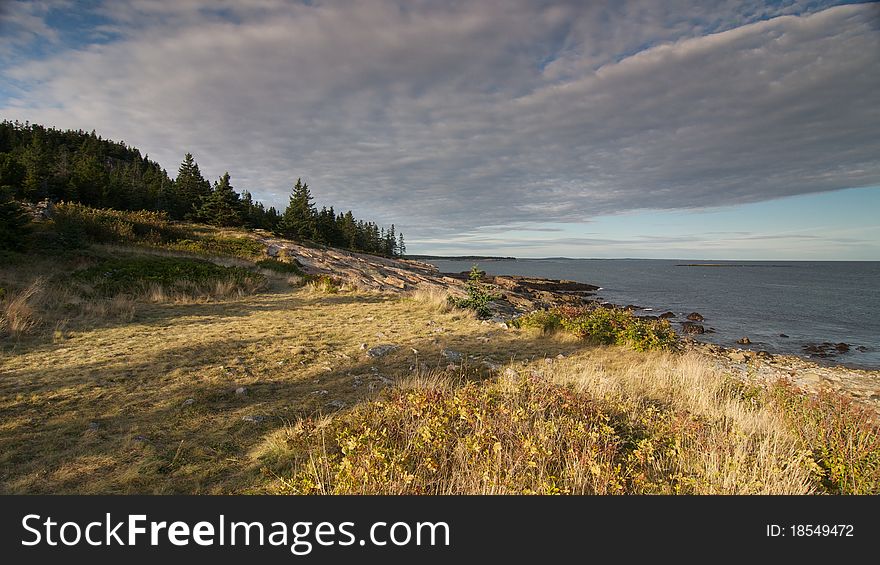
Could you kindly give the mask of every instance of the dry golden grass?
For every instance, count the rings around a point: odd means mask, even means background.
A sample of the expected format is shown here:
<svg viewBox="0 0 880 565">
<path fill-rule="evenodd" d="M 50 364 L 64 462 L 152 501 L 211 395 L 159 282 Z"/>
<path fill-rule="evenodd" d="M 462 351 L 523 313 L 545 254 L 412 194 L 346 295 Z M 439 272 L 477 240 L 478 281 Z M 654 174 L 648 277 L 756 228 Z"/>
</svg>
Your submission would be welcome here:
<svg viewBox="0 0 880 565">
<path fill-rule="evenodd" d="M 0 285 L 10 291 L 4 302 L 3 320 L 15 320 L 17 335 L 0 338 L 0 493 L 228 493 L 289 492 L 303 486 L 293 479 L 311 476 L 314 492 L 336 492 L 337 470 L 331 460 L 336 432 L 358 415 L 375 411 L 379 395 L 438 394 L 437 398 L 493 400 L 496 394 L 527 414 L 534 402 L 571 397 L 598 418 L 607 413 L 627 435 L 619 445 L 634 467 L 620 476 L 613 474 L 614 451 L 586 435 L 583 439 L 596 455 L 590 462 L 571 456 L 560 467 L 547 456 L 530 468 L 515 444 L 492 444 L 491 458 L 468 459 L 455 444 L 442 481 L 422 482 L 423 492 L 681 492 L 715 494 L 754 493 L 794 494 L 811 492 L 815 485 L 804 444 L 771 405 L 754 402 L 721 373 L 696 356 L 632 351 L 619 347 L 592 347 L 568 334 L 502 328 L 476 320 L 473 312 L 450 308 L 443 289 L 423 289 L 404 295 L 368 293 L 323 283 L 291 287 L 290 275 L 272 272 L 267 286 L 255 294 L 219 285 L 201 299 L 174 294 L 155 286 L 142 295 L 86 299 L 74 292 L 34 282 L 55 272 L 88 266 L 92 260 L 87 255 L 63 261 L 44 259 L 0 268 Z M 526 418 L 510 437 L 522 437 L 545 454 L 574 437 L 554 429 L 553 419 Z M 368 349 L 385 343 L 399 346 L 383 357 L 369 358 Z M 508 469 L 525 469 L 536 483 L 518 482 Z M 421 424 L 408 412 L 406 433 L 416 434 Z M 301 443 L 306 434 L 324 441 L 318 447 Z M 462 353 L 461 361 L 452 362 L 444 349 Z M 400 483 L 389 483 L 389 492 L 408 492 Z"/>
<path fill-rule="evenodd" d="M 48 331 L 0 342 L 0 492 L 214 493 L 264 491 L 271 478 L 261 475 L 257 453 L 267 435 L 304 416 L 331 412 L 374 397 L 387 382 L 420 370 L 446 369 L 448 362 L 440 352 L 446 347 L 472 355 L 458 371 L 466 375 L 489 374 L 480 364 L 484 359 L 495 363 L 569 353 L 581 346 L 575 340 L 541 339 L 480 324 L 468 312 L 438 312 L 430 305 L 385 295 L 346 292 L 327 294 L 286 286 L 286 276 L 277 275 L 266 292 L 199 302 L 133 300 L 134 312 L 125 304 L 118 304 L 119 316 L 62 316 L 44 321 Z M 0 274 L 4 287 L 13 276 L 23 281 L 52 268 L 51 263 Z M 380 359 L 369 359 L 360 345 L 372 346 L 384 343 L 399 344 L 399 349 Z M 243 386 L 247 394 L 235 394 Z"/>
<path fill-rule="evenodd" d="M 434 285 L 423 285 L 418 288 L 409 292 L 404 296 L 408 299 L 428 305 L 433 309 L 440 312 L 446 312 L 454 308 L 449 300 L 449 291 L 445 288 Z"/>
</svg>

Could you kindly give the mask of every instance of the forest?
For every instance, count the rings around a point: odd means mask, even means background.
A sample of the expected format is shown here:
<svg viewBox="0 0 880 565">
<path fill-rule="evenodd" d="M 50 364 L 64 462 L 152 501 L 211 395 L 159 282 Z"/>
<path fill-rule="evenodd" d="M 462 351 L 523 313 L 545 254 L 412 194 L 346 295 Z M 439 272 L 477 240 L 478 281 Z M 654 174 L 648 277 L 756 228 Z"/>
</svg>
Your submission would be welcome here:
<svg viewBox="0 0 880 565">
<path fill-rule="evenodd" d="M 387 227 L 356 218 L 351 211 L 337 213 L 332 206 L 317 209 L 308 184 L 299 179 L 293 184 L 288 207 L 281 212 L 258 201 L 246 190 L 237 191 L 228 172 L 212 183 L 205 179 L 192 155 L 186 152 L 173 180 L 158 163 L 126 143 L 104 139 L 93 131 L 61 130 L 41 125 L 6 120 L 0 123 L 0 204 L 8 230 L 17 222 L 14 201 L 38 202 L 44 200 L 79 203 L 90 207 L 120 210 L 144 210 L 164 213 L 171 219 L 197 222 L 222 227 L 243 227 L 268 230 L 287 238 L 386 256 L 403 256 L 406 251 L 403 235 L 396 233 L 394 225 Z M 11 233 L 1 239 L 13 239 Z"/>
</svg>

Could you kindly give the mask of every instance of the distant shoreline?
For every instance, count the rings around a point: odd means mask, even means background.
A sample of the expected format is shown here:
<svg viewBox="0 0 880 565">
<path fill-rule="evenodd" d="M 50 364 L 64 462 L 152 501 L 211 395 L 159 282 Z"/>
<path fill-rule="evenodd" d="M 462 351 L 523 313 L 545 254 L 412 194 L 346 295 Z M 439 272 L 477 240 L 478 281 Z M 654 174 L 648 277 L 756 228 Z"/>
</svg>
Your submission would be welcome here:
<svg viewBox="0 0 880 565">
<path fill-rule="evenodd" d="M 517 257 L 485 256 L 450 256 L 428 255 L 406 255 L 406 259 L 421 260 L 437 260 L 460 261 L 516 261 Z"/>
</svg>

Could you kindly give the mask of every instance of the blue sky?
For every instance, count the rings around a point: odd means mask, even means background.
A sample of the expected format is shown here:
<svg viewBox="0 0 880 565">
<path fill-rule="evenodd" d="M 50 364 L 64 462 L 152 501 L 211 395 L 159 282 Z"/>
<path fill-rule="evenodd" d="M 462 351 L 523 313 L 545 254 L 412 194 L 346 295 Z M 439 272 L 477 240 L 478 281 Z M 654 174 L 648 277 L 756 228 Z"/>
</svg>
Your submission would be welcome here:
<svg viewBox="0 0 880 565">
<path fill-rule="evenodd" d="M 801 1 L 766 2 L 528 1 L 435 2 L 383 0 L 294 2 L 283 0 L 114 0 L 16 0 L 0 3 L 0 118 L 89 130 L 135 145 L 173 173 L 185 152 L 192 151 L 205 174 L 216 178 L 228 170 L 237 189 L 247 189 L 270 205 L 283 206 L 297 176 L 308 180 L 317 200 L 396 227 L 407 235 L 409 252 L 535 256 L 880 260 L 880 235 L 875 217 L 880 195 L 880 4 Z"/>
</svg>

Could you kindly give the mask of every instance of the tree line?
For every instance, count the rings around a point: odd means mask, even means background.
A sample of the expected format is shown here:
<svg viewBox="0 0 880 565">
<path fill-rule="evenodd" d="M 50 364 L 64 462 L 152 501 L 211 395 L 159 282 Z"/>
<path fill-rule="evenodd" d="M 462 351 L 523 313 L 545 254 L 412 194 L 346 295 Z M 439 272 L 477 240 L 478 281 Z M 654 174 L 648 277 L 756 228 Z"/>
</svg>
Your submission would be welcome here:
<svg viewBox="0 0 880 565">
<path fill-rule="evenodd" d="M 0 203 L 13 199 L 35 202 L 45 199 L 74 202 L 97 208 L 162 211 L 173 219 L 200 222 L 218 226 L 269 230 L 283 237 L 387 256 L 403 256 L 406 251 L 403 235 L 395 232 L 394 224 L 386 228 L 375 223 L 356 219 L 350 211 L 337 214 L 333 207 L 316 208 L 308 185 L 298 178 L 292 189 L 288 206 L 281 212 L 258 201 L 247 190 L 235 191 L 228 171 L 213 184 L 204 178 L 192 155 L 187 153 L 179 166 L 176 178 L 172 179 L 161 166 L 125 143 L 103 139 L 93 131 L 61 130 L 36 124 L 4 121 L 0 124 Z"/>
</svg>

